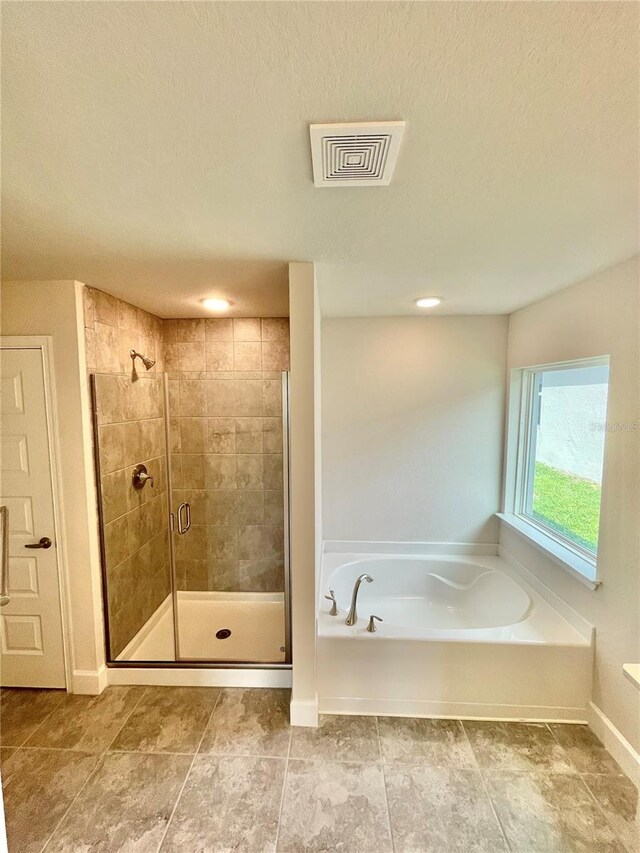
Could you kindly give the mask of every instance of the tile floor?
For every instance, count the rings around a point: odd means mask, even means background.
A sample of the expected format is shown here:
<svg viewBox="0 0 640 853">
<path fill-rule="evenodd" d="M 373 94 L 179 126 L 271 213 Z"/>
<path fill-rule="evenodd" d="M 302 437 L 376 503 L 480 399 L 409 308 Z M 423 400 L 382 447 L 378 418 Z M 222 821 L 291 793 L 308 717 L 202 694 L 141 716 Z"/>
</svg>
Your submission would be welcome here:
<svg viewBox="0 0 640 853">
<path fill-rule="evenodd" d="M 4 689 L 0 696 L 0 735 L 3 780 L 10 853 L 113 851 L 201 853 L 287 851 L 436 853 L 516 851 L 578 853 L 636 853 L 640 848 L 637 790 L 586 727 L 490 723 L 366 717 L 324 717 L 318 730 L 288 727 L 288 691 L 199 688 L 110 687 L 99 697 L 70 696 L 62 692 Z"/>
</svg>

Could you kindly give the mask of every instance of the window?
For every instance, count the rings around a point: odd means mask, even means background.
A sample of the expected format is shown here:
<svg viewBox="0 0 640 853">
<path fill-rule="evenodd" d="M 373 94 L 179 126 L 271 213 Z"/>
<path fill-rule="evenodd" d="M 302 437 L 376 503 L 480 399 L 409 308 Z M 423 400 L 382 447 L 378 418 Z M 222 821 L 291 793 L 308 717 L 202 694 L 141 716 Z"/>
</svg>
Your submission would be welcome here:
<svg viewBox="0 0 640 853">
<path fill-rule="evenodd" d="M 515 457 L 511 484 L 507 483 L 504 519 L 542 545 L 549 547 L 554 556 L 588 579 L 594 582 L 598 542 L 602 475 L 605 442 L 609 364 L 608 358 L 516 370 L 514 378 L 515 392 L 510 403 L 519 409 L 519 418 L 510 422 L 518 437 L 510 436 L 510 451 Z"/>
</svg>

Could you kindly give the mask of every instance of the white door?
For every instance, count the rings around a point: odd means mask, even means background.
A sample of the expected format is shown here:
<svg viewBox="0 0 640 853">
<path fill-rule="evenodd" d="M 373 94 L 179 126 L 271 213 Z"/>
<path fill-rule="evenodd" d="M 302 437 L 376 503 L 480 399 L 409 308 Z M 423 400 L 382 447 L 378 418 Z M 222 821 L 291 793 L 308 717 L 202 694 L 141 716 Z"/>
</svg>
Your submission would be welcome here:
<svg viewBox="0 0 640 853">
<path fill-rule="evenodd" d="M 12 348 L 3 343 L 0 355 L 1 390 L 0 401 L 0 504 L 8 508 L 9 532 L 9 554 L 7 575 L 3 589 L 10 600 L 0 608 L 0 681 L 2 686 L 65 687 L 65 672 L 59 577 L 54 517 L 54 505 L 43 352 L 41 348 Z"/>
</svg>

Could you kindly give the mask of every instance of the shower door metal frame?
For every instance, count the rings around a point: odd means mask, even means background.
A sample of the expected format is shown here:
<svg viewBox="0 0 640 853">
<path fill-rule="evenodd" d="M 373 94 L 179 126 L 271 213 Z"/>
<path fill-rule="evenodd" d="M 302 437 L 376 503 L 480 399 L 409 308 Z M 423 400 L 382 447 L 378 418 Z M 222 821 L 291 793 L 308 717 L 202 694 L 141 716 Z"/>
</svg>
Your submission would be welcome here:
<svg viewBox="0 0 640 853">
<path fill-rule="evenodd" d="M 209 668 L 240 669 L 290 669 L 292 665 L 291 632 L 290 575 L 290 498 L 289 475 L 289 371 L 281 371 L 282 446 L 283 454 L 283 508 L 284 550 L 283 559 L 284 581 L 285 661 L 264 663 L 245 661 L 204 661 L 200 659 L 180 657 L 179 647 L 180 637 L 178 615 L 178 591 L 175 566 L 175 531 L 179 510 L 174 510 L 170 459 L 171 455 L 171 439 L 169 409 L 168 376 L 164 373 L 166 416 L 166 437 L 171 549 L 170 547 L 173 609 L 175 662 L 168 662 L 173 666 L 205 666 Z"/>
<path fill-rule="evenodd" d="M 289 443 L 289 372 L 284 370 L 281 374 L 282 396 L 284 540 L 285 661 L 271 663 L 178 659 L 177 592 L 173 519 L 172 479 L 170 461 L 170 423 L 168 399 L 168 376 L 166 372 L 162 373 L 163 380 L 165 427 L 165 455 L 167 471 L 167 525 L 170 543 L 170 568 L 172 591 L 174 634 L 174 652 L 177 660 L 114 660 L 110 658 L 110 631 L 108 601 L 108 584 L 104 538 L 101 475 L 99 453 L 98 404 L 95 382 L 96 373 L 91 373 L 89 379 L 94 437 L 93 449 L 99 526 L 99 540 L 101 564 L 106 661 L 106 666 L 110 668 L 131 669 L 226 669 L 253 670 L 292 670 L 290 580 L 290 496 L 289 473 L 290 462 Z"/>
</svg>

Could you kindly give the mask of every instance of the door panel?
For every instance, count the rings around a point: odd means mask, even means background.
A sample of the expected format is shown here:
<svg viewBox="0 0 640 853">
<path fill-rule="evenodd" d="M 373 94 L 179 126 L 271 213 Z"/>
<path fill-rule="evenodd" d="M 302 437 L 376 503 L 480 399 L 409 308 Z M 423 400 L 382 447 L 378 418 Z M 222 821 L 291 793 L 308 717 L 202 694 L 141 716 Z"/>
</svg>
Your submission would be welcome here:
<svg viewBox="0 0 640 853">
<path fill-rule="evenodd" d="M 51 467 L 45 394 L 43 355 L 40 349 L 14 348 L 3 346 L 1 355 L 0 466 L 0 503 L 9 509 L 9 559 L 7 590 L 10 600 L 0 611 L 0 648 L 1 682 L 3 686 L 65 687 L 65 674 L 58 563 L 55 532 Z M 45 535 L 53 541 L 52 547 L 26 550 L 26 546 L 36 544 Z"/>
</svg>

